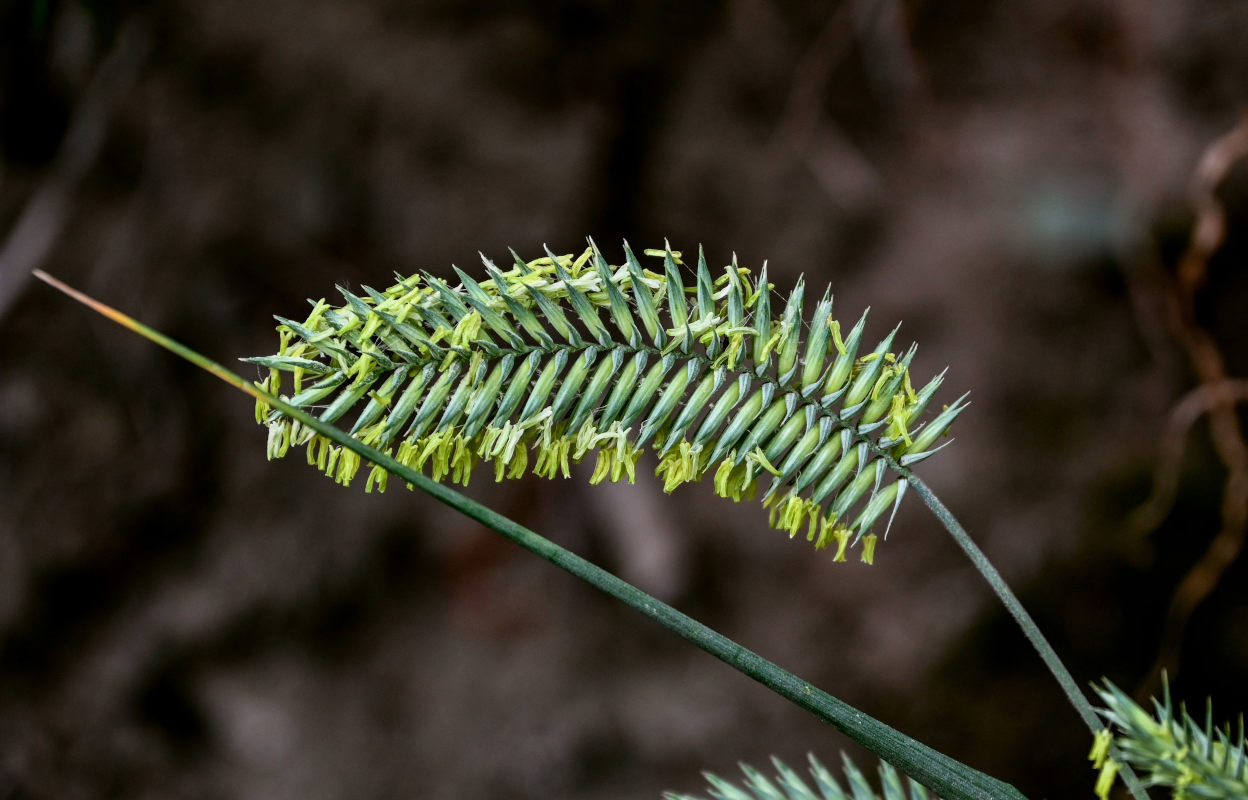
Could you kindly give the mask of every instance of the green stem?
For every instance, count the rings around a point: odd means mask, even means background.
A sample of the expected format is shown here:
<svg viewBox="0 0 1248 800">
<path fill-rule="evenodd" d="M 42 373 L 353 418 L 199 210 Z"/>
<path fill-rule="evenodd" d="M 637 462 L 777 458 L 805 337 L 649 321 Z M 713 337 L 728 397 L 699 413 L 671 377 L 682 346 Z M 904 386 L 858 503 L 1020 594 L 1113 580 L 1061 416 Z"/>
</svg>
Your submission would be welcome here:
<svg viewBox="0 0 1248 800">
<path fill-rule="evenodd" d="M 896 466 L 897 471 L 903 474 L 909 484 L 919 495 L 965 553 L 996 594 L 1037 652 L 1066 695 L 1068 699 L 1093 734 L 1099 732 L 1104 726 L 1099 720 L 1094 709 L 1061 659 L 995 567 L 949 510 L 924 482 L 907 469 Z M 1120 774 L 1136 800 L 1148 800 L 1148 794 L 1128 767 L 1124 766 Z"/>
<path fill-rule="evenodd" d="M 636 610 L 826 722 L 947 800 L 1027 800 L 1017 789 L 942 754 L 824 692 L 741 645 L 534 532 L 368 446 L 344 432 L 267 393 L 217 363 L 112 308 L 77 291 L 38 270 L 35 275 L 70 296 L 278 410 L 423 491 Z"/>
<path fill-rule="evenodd" d="M 534 532 L 417 473 L 396 475 L 417 484 L 422 490 L 636 610 L 831 725 L 944 798 L 1023 799 L 1023 795 L 1010 786 L 949 758 L 832 696 L 714 630 Z M 390 472 L 391 465 L 368 456 Z"/>
</svg>

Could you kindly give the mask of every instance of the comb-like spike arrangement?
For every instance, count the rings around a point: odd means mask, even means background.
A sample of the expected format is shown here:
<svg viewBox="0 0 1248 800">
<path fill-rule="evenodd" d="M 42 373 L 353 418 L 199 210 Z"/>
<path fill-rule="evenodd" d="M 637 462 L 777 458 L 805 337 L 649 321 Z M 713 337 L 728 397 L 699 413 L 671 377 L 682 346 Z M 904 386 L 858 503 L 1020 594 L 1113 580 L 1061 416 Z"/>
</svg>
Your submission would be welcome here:
<svg viewBox="0 0 1248 800">
<path fill-rule="evenodd" d="M 1241 800 L 1248 797 L 1248 751 L 1242 714 L 1235 729 L 1228 724 L 1220 728 L 1214 728 L 1211 702 L 1207 703 L 1203 723 L 1197 722 L 1181 706 L 1177 714 L 1171 705 L 1168 684 L 1164 689 L 1162 702 L 1154 701 L 1154 713 L 1149 713 L 1111 682 L 1106 681 L 1104 686 L 1095 688 L 1105 707 L 1097 710 L 1109 726 L 1097 735 L 1089 758 L 1100 771 L 1095 789 L 1101 800 L 1106 800 L 1123 763 L 1146 775 L 1146 785 L 1169 787 L 1175 799 Z"/>
<path fill-rule="evenodd" d="M 669 248 L 642 251 L 655 260 L 648 269 L 625 243 L 623 265 L 613 267 L 594 243 L 578 256 L 547 254 L 504 270 L 482 255 L 486 276 L 479 280 L 456 268 L 457 286 L 423 272 L 382 291 L 365 287 L 362 297 L 340 288 L 345 306 L 316 301 L 306 321 L 279 318 L 280 352 L 248 360 L 270 370 L 261 387 L 279 393 L 284 375 L 293 377 L 292 405 L 321 409 L 321 420 L 343 422 L 353 436 L 438 479 L 467 483 L 476 466 L 490 463 L 497 479 L 533 472 L 544 477 L 569 476 L 571 464 L 595 455 L 594 481 L 632 479 L 644 448 L 653 448 L 665 490 L 712 475 L 716 492 L 735 501 L 754 496 L 759 479 L 769 483 L 763 498 L 772 525 L 794 536 L 801 531 L 821 549 L 835 544 L 836 560 L 861 541 L 863 560 L 873 560 L 876 523 L 890 523 L 908 484 L 888 478 L 887 460 L 906 466 L 930 456 L 965 405 L 962 398 L 926 423 L 920 419 L 944 373 L 916 392 L 909 371 L 916 349 L 892 353 L 896 328 L 868 353 L 863 345 L 865 312 L 846 336 L 832 315 L 833 297 L 825 291 L 808 321 L 803 315 L 804 280 L 783 300 L 768 282 L 766 265 L 757 281 L 735 261 L 716 272 L 700 249 L 693 274 L 685 278 L 682 254 Z M 291 447 L 306 446 L 308 461 L 346 485 L 361 467 L 358 458 L 261 403 L 256 418 L 269 427 L 269 458 L 284 456 Z M 374 466 L 365 488 L 385 487 L 387 474 Z"/>
<path fill-rule="evenodd" d="M 703 775 L 711 787 L 710 796 L 722 800 L 938 800 L 921 785 L 909 779 L 903 779 L 894 767 L 886 762 L 880 761 L 879 772 L 880 791 L 876 791 L 867 777 L 848 756 L 842 754 L 844 778 L 844 785 L 813 755 L 809 756 L 809 772 L 813 785 L 778 758 L 773 757 L 772 762 L 777 774 L 772 778 L 748 764 L 739 764 L 746 780 L 735 783 L 709 772 Z M 702 800 L 696 796 L 665 792 L 664 800 Z"/>
</svg>

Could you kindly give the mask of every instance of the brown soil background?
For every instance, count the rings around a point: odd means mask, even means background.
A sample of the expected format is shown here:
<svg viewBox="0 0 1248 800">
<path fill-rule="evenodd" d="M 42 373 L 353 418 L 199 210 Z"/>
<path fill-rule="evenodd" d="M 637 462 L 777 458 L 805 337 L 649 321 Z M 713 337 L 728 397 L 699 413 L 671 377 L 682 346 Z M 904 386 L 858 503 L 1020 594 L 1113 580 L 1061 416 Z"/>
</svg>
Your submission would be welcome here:
<svg viewBox="0 0 1248 800">
<path fill-rule="evenodd" d="M 294 459 L 266 464 L 248 400 L 28 278 L 40 266 L 223 361 L 275 350 L 272 314 L 294 315 L 338 284 L 385 284 L 393 271 L 476 269 L 477 255 L 579 250 L 588 234 L 616 254 L 619 242 L 706 249 L 712 263 L 768 264 L 777 286 L 832 284 L 843 322 L 871 305 L 870 337 L 903 320 L 902 336 L 922 344 L 914 371 L 923 378 L 951 364 L 941 401 L 974 390 L 954 446 L 920 468 L 1027 603 L 1081 683 L 1108 676 L 1130 690 L 1149 677 L 1173 589 L 1218 533 L 1225 473 L 1203 418 L 1190 433 L 1173 506 L 1152 532 L 1127 523 L 1147 494 L 1170 409 L 1196 382 L 1166 311 L 1166 291 L 1196 215 L 1188 189 L 1203 149 L 1239 123 L 1248 96 L 1248 9 L 1238 0 L 1184 4 L 1126 0 L 931 1 L 531 3 L 286 0 L 141 3 L 16 0 L 3 10 L 0 203 L 0 798 L 657 798 L 661 789 L 700 790 L 699 769 L 734 772 L 737 760 L 866 757 L 840 735 L 647 621 L 419 495 L 341 489 Z M 648 473 L 631 488 L 529 480 L 494 486 L 482 473 L 469 493 L 660 596 L 869 713 L 1039 798 L 1091 797 L 1087 733 L 976 573 L 913 497 L 871 567 L 837 563 L 768 529 L 762 509 L 715 500 L 706 486 L 664 495 Z M 1199 709 L 1211 693 L 1219 720 L 1248 708 L 1248 565 L 1239 557 L 1186 624 L 1173 689 Z M 1229 232 L 1196 297 L 1196 319 L 1216 340 L 1231 376 L 1248 376 L 1248 166 L 1234 165 L 1219 186 Z"/>
</svg>

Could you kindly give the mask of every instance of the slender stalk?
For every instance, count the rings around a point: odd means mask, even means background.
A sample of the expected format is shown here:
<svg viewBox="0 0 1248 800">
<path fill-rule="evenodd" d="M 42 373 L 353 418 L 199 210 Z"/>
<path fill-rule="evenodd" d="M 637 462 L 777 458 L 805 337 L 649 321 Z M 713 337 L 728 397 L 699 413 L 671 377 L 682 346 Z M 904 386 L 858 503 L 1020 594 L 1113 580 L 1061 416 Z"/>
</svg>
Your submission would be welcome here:
<svg viewBox="0 0 1248 800">
<path fill-rule="evenodd" d="M 896 466 L 897 470 L 905 475 L 909 484 L 919 495 L 965 553 L 999 598 L 1059 684 L 1070 702 L 1094 735 L 1105 726 L 1099 720 L 1094 709 L 1061 659 L 998 571 L 953 515 L 928 486 L 909 470 Z M 1148 795 L 1134 774 L 1125 765 L 1120 774 L 1136 800 L 1147 800 Z"/>
<path fill-rule="evenodd" d="M 39 270 L 35 276 L 102 314 L 202 368 L 248 394 L 265 402 L 410 484 L 631 607 L 826 722 L 947 800 L 1027 800 L 1017 789 L 942 754 L 824 692 L 741 645 L 542 536 L 406 466 L 265 391 L 209 359 L 115 309 L 81 293 Z"/>
</svg>

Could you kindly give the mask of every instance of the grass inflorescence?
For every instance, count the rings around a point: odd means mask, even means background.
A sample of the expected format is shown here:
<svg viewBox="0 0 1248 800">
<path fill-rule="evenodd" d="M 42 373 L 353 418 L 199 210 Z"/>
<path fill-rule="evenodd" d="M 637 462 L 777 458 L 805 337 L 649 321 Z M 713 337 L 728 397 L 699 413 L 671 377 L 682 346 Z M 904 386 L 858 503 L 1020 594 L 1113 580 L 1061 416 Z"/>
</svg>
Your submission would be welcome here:
<svg viewBox="0 0 1248 800">
<path fill-rule="evenodd" d="M 1154 713 L 1149 713 L 1112 683 L 1107 681 L 1096 690 L 1104 705 L 1100 713 L 1108 726 L 1096 738 L 1089 758 L 1100 772 L 1096 786 L 1097 796 L 1106 800 L 1123 765 L 1128 765 L 1145 775 L 1145 785 L 1170 788 L 1173 800 L 1245 800 L 1248 796 L 1248 749 L 1242 715 L 1234 733 L 1229 724 L 1219 728 L 1213 725 L 1212 704 L 1207 705 L 1204 724 L 1198 723 L 1182 708 L 1173 709 L 1167 685 L 1161 702 L 1154 701 Z"/>
<path fill-rule="evenodd" d="M 291 377 L 290 403 L 332 423 L 352 415 L 350 435 L 437 479 L 466 484 L 476 467 L 488 463 L 498 481 L 527 474 L 569 477 L 571 464 L 596 456 L 591 482 L 634 480 L 639 458 L 650 447 L 666 491 L 711 475 L 717 494 L 737 501 L 755 496 L 761 480 L 772 526 L 794 535 L 801 531 L 820 549 L 836 544 L 836 560 L 843 560 L 848 546 L 861 540 L 863 561 L 872 561 L 877 537 L 871 530 L 905 495 L 906 479 L 886 480 L 889 465 L 907 466 L 929 456 L 965 403 L 960 400 L 925 424 L 919 422 L 944 374 L 915 390 L 908 370 L 916 349 L 892 352 L 896 328 L 873 349 L 862 348 L 866 312 L 846 334 L 832 315 L 832 296 L 826 291 L 808 321 L 802 315 L 804 284 L 800 279 L 786 301 L 776 297 L 764 269 L 757 279 L 734 262 L 714 278 L 701 251 L 691 283 L 686 283 L 678 250 L 646 250 L 657 268 L 645 269 L 626 243 L 624 264 L 611 266 L 593 244 L 578 256 L 548 254 L 503 270 L 482 255 L 487 277 L 479 281 L 457 269 L 456 287 L 427 273 L 404 277 L 382 292 L 365 286 L 360 296 L 339 287 L 345 303 L 339 306 L 318 299 L 303 322 L 278 317 L 279 352 L 247 360 L 270 369 L 258 386 L 277 395 Z M 269 428 L 268 456 L 281 458 L 293 447 L 304 447 L 308 462 L 345 485 L 362 469 L 359 457 L 260 401 L 256 419 Z M 375 466 L 368 471 L 366 491 L 386 488 L 387 472 Z"/>
<path fill-rule="evenodd" d="M 709 794 L 717 800 L 940 800 L 928 793 L 925 787 L 912 780 L 906 780 L 887 762 L 881 761 L 879 767 L 880 792 L 875 790 L 866 776 L 849 757 L 842 754 L 844 785 L 813 755 L 808 756 L 810 783 L 778 758 L 773 757 L 772 762 L 777 774 L 772 778 L 748 764 L 740 764 L 746 779 L 738 784 L 707 771 L 704 776 L 711 787 Z M 703 800 L 696 796 L 667 792 L 663 800 Z"/>
</svg>

